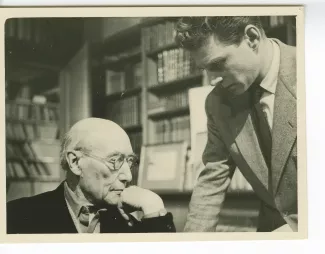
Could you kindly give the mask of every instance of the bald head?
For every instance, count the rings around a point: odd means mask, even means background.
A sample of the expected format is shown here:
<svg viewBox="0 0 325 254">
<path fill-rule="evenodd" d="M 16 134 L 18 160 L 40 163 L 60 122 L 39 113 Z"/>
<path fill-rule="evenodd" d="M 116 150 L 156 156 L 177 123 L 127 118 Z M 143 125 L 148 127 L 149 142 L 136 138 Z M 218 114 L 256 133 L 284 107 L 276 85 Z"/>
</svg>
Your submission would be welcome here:
<svg viewBox="0 0 325 254">
<path fill-rule="evenodd" d="M 83 150 L 93 152 L 100 156 L 106 156 L 111 153 L 117 152 L 127 154 L 132 153 L 132 149 L 131 144 L 129 138 L 127 134 L 120 126 L 113 122 L 109 120 L 97 118 L 88 118 L 80 121 L 74 124 L 66 135 L 62 143 L 61 152 L 61 164 L 64 170 L 67 166 L 65 156 L 68 151 L 75 150 Z"/>
</svg>

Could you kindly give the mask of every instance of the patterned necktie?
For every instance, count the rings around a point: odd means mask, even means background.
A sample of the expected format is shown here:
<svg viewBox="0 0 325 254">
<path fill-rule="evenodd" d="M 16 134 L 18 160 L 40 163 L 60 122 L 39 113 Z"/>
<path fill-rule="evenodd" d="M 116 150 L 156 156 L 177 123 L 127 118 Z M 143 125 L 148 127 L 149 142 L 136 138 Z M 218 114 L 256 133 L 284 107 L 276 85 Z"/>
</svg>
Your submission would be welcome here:
<svg viewBox="0 0 325 254">
<path fill-rule="evenodd" d="M 83 206 L 81 209 L 80 213 L 79 218 L 80 223 L 87 229 L 86 232 L 89 233 L 93 233 L 99 221 L 100 215 L 98 208 L 94 206 Z M 91 221 L 90 220 L 90 214 L 95 214 L 95 215 Z"/>
<path fill-rule="evenodd" d="M 80 223 L 86 228 L 86 233 L 94 233 L 95 229 L 97 225 L 100 221 L 100 212 L 103 212 L 108 210 L 105 208 L 101 208 L 94 206 L 83 206 L 81 209 L 80 213 L 79 218 Z M 90 214 L 94 214 L 94 216 L 90 222 Z"/>
<path fill-rule="evenodd" d="M 253 103 L 254 107 L 255 119 L 257 130 L 258 137 L 260 142 L 261 149 L 266 163 L 268 167 L 269 171 L 268 181 L 269 189 L 272 194 L 272 188 L 271 165 L 272 143 L 272 133 L 269 125 L 267 120 L 267 116 L 265 112 L 263 110 L 260 101 L 262 95 L 264 91 L 264 89 L 258 85 L 256 85 L 253 89 Z"/>
<path fill-rule="evenodd" d="M 80 213 L 79 218 L 80 223 L 86 227 L 90 226 L 89 225 L 90 210 L 90 206 L 82 206 Z"/>
</svg>

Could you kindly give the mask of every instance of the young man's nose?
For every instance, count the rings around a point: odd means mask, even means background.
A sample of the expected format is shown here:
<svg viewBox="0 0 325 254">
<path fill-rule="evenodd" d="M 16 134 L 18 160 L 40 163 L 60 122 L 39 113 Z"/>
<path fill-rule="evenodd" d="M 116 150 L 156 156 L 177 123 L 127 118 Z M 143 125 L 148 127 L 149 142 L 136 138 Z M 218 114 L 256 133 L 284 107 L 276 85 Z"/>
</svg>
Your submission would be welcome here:
<svg viewBox="0 0 325 254">
<path fill-rule="evenodd" d="M 208 78 L 210 85 L 215 86 L 219 84 L 221 81 L 222 83 L 223 78 L 221 73 L 219 72 L 213 72 L 207 71 Z"/>
</svg>

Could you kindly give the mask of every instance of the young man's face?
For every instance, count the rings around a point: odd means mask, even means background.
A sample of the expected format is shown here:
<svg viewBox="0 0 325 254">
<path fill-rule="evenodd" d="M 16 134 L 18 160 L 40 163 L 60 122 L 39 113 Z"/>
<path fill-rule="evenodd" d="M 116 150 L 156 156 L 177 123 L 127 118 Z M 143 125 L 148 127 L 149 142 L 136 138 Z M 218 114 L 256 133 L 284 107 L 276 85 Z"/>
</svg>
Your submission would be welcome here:
<svg viewBox="0 0 325 254">
<path fill-rule="evenodd" d="M 210 81 L 211 82 L 221 77 L 223 79 L 216 85 L 221 85 L 230 95 L 235 96 L 239 95 L 246 91 L 256 79 L 259 74 L 260 68 L 260 59 L 256 50 L 254 50 L 248 40 L 244 39 L 242 41 L 239 45 L 231 44 L 233 45 L 226 45 L 220 42 L 216 37 L 211 35 L 208 39 L 206 44 L 198 50 L 192 52 L 195 61 L 198 67 L 206 70 Z"/>
</svg>

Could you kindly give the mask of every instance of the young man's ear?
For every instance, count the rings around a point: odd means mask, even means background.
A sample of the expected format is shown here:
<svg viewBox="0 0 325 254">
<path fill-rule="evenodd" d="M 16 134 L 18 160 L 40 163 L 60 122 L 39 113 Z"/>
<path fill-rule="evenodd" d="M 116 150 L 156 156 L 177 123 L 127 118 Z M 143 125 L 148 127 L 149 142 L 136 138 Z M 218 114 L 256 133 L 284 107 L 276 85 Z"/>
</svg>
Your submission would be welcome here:
<svg viewBox="0 0 325 254">
<path fill-rule="evenodd" d="M 256 26 L 252 25 L 247 25 L 245 29 L 245 38 L 249 46 L 250 47 L 254 50 L 256 50 L 258 49 L 261 38 L 261 34 L 259 30 Z"/>
<path fill-rule="evenodd" d="M 82 172 L 78 164 L 79 157 L 77 156 L 76 152 L 72 151 L 68 152 L 67 152 L 66 156 L 66 160 L 68 164 L 70 169 L 75 175 L 80 176 L 81 176 Z"/>
</svg>

